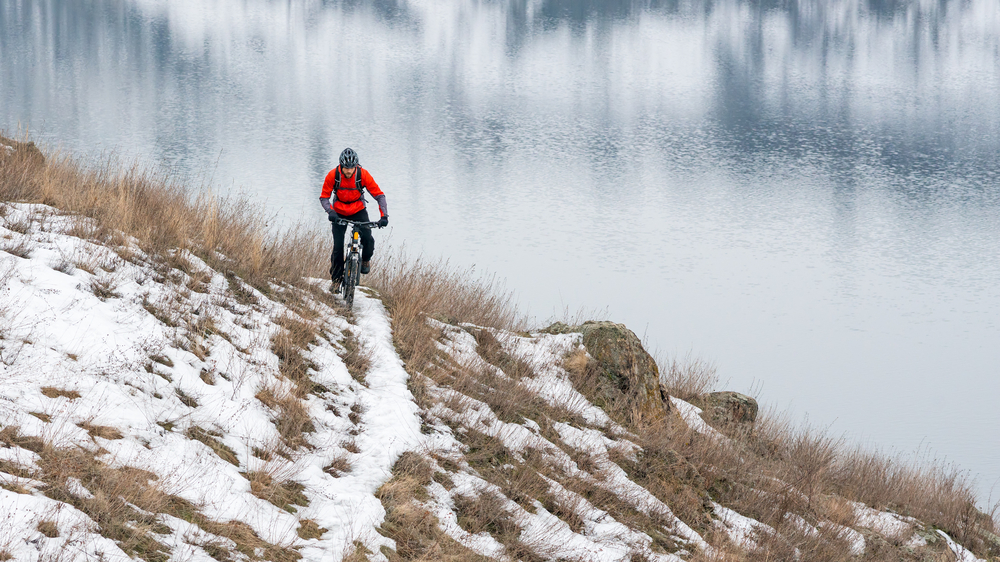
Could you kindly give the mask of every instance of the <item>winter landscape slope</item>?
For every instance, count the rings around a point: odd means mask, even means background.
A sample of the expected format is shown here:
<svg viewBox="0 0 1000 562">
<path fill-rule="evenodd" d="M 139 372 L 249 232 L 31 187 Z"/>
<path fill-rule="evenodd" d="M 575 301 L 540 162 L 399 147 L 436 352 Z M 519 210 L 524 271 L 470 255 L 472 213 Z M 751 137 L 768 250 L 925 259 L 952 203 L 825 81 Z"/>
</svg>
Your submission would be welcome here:
<svg viewBox="0 0 1000 562">
<path fill-rule="evenodd" d="M 31 188 L 50 182 L 55 171 L 25 159 L 31 166 L 0 207 L 0 560 L 626 560 L 995 560 L 1000 549 L 991 517 L 981 513 L 955 475 L 903 465 L 872 454 L 845 450 L 834 441 L 758 419 L 710 415 L 710 396 L 686 384 L 699 370 L 675 365 L 661 371 L 626 327 L 606 322 L 525 330 L 496 314 L 498 298 L 480 285 L 400 257 L 382 263 L 348 312 L 319 279 L 273 279 L 239 273 L 238 258 L 198 244 L 152 250 L 151 238 L 109 228 L 99 212 L 68 212 L 51 192 L 32 203 Z M 7 163 L 0 180 L 12 184 L 15 170 Z"/>
</svg>

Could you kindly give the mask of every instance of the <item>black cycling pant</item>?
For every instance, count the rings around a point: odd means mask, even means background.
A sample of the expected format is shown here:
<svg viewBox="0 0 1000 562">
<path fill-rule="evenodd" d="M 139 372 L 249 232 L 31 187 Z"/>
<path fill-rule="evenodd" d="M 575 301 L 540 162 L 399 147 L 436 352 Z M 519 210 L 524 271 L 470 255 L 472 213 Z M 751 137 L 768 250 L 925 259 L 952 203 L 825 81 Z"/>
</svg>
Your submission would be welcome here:
<svg viewBox="0 0 1000 562">
<path fill-rule="evenodd" d="M 331 257 L 331 265 L 330 272 L 332 280 L 342 279 L 344 272 L 344 244 L 345 236 L 348 226 L 334 222 L 332 226 L 334 241 L 334 247 Z M 369 261 L 374 253 L 375 242 L 370 227 L 360 227 L 360 239 L 362 247 L 361 261 Z M 336 215 L 340 218 L 358 222 L 369 222 L 369 217 L 367 211 L 363 210 L 352 215 Z"/>
</svg>

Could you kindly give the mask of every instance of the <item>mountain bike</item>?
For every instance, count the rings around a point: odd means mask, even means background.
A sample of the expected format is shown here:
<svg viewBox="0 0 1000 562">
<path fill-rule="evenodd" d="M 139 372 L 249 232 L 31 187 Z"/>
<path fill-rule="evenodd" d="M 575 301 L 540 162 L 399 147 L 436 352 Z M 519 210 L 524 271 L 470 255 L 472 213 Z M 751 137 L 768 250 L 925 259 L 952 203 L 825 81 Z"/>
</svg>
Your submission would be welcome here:
<svg viewBox="0 0 1000 562">
<path fill-rule="evenodd" d="M 346 306 L 350 311 L 353 307 L 354 291 L 360 280 L 361 256 L 360 227 L 376 227 L 381 228 L 377 222 L 361 222 L 338 218 L 335 222 L 342 225 L 351 225 L 350 242 L 344 262 L 344 274 L 341 289 Z"/>
</svg>

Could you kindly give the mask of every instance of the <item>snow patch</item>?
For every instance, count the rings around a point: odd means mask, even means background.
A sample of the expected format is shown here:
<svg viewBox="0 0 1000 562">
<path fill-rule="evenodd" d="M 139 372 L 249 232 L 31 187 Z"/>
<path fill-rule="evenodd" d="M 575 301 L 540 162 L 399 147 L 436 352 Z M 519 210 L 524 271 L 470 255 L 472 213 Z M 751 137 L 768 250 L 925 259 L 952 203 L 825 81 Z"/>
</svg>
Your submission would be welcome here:
<svg viewBox="0 0 1000 562">
<path fill-rule="evenodd" d="M 670 398 L 672 403 L 677 409 L 683 419 L 691 429 L 697 432 L 721 441 L 726 441 L 729 439 L 712 427 L 701 418 L 702 409 L 676 397 L 672 396 Z"/>
</svg>

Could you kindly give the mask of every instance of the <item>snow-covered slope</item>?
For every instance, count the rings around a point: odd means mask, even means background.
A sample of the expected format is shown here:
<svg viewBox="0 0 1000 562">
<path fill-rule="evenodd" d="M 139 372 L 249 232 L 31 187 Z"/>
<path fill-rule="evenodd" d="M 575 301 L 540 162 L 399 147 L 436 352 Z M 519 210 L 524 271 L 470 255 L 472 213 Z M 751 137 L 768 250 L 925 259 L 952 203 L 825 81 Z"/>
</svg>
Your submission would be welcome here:
<svg viewBox="0 0 1000 562">
<path fill-rule="evenodd" d="M 316 279 L 315 288 L 253 287 L 183 250 L 152 258 L 126 239 L 102 241 L 87 219 L 63 215 L 48 206 L 3 204 L 0 251 L 0 559 L 31 560 L 415 560 L 704 560 L 795 533 L 840 544 L 845 559 L 864 555 L 883 543 L 904 551 L 979 560 L 951 539 L 911 518 L 845 501 L 854 514 L 839 522 L 789 515 L 781 527 L 764 524 L 710 498 L 694 468 L 673 457 L 670 493 L 643 471 L 649 456 L 632 433 L 574 388 L 565 357 L 586 352 L 579 334 L 519 333 L 426 319 L 437 338 L 435 363 L 407 372 L 394 347 L 391 319 L 375 294 L 358 293 L 353 312 L 345 311 Z M 673 397 L 674 422 L 698 439 L 723 446 L 728 438 L 703 421 L 697 407 Z M 669 504 L 676 496 L 691 499 L 687 508 Z"/>
<path fill-rule="evenodd" d="M 308 446 L 289 449 L 274 421 L 282 414 L 257 398 L 265 390 L 278 397 L 295 392 L 294 384 L 280 376 L 279 360 L 269 342 L 284 330 L 278 320 L 301 315 L 289 307 L 215 271 L 188 253 L 179 255 L 189 273 L 164 271 L 134 246 L 116 251 L 63 232 L 80 230 L 79 221 L 40 206 L 18 205 L 7 207 L 4 247 L 22 254 L 0 253 L 0 305 L 3 309 L 0 374 L 0 425 L 41 439 L 51 448 L 82 448 L 110 467 L 135 467 L 155 475 L 157 488 L 195 504 L 209 520 L 245 522 L 263 541 L 280 546 L 300 546 L 304 559 L 335 560 L 359 537 L 374 547 L 392 542 L 374 532 L 385 512 L 373 493 L 386 480 L 399 453 L 417 447 L 420 437 L 416 408 L 406 387 L 406 374 L 393 348 L 388 317 L 380 302 L 359 293 L 351 319 L 315 298 L 303 306 L 314 312 L 317 337 L 305 358 L 317 367 L 309 373 L 313 383 L 326 388 L 303 400 L 314 428 L 303 435 Z M 43 481 L 0 473 L 7 489 L 0 489 L 0 549 L 20 560 L 42 559 L 58 551 L 63 560 L 89 560 L 101 552 L 108 561 L 129 558 L 115 543 L 96 534 L 97 524 L 77 508 L 45 496 Z M 191 524 L 174 517 L 163 517 L 165 528 L 154 536 L 179 560 L 211 559 L 196 543 L 228 545 L 225 538 L 191 530 Z M 248 473 L 261 473 L 300 485 L 308 504 L 287 510 L 252 493 Z M 344 334 L 350 330 L 369 353 L 371 366 L 363 382 L 353 379 L 342 359 Z M 17 446 L 0 448 L 0 458 L 34 473 L 39 454 Z M 302 540 L 297 533 L 302 520 L 310 520 L 326 530 L 319 539 Z M 236 458 L 226 459 L 192 434 L 223 444 Z M 37 529 L 39 521 L 55 521 L 59 535 L 50 539 Z M 244 295 L 238 300 L 229 284 L 238 283 Z M 90 494 L 82 484 L 75 485 L 80 495 Z"/>
</svg>

